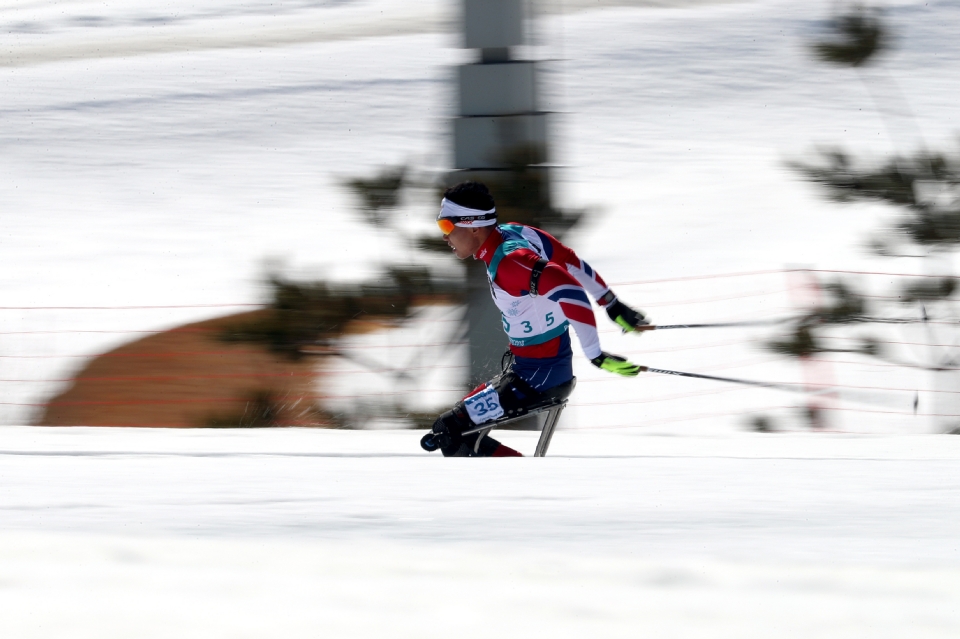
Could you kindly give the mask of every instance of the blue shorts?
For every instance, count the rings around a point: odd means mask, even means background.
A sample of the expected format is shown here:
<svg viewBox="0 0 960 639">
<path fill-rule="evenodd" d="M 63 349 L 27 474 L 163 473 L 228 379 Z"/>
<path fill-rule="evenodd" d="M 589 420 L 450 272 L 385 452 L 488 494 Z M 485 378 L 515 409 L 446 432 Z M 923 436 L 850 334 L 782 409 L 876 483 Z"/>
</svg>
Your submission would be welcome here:
<svg viewBox="0 0 960 639">
<path fill-rule="evenodd" d="M 573 378 L 572 365 L 572 352 L 571 343 L 568 330 L 559 337 L 561 341 L 558 353 L 555 357 L 547 358 L 527 358 L 516 356 L 511 369 L 522 379 L 535 389 L 541 391 L 549 389 L 569 381 Z"/>
</svg>

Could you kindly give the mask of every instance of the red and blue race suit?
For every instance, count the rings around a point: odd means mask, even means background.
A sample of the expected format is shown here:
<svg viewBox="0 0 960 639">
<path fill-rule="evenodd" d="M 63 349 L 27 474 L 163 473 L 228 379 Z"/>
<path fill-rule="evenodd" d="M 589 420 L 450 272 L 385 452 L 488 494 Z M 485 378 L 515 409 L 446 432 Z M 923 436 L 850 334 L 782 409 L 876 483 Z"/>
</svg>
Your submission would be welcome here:
<svg viewBox="0 0 960 639">
<path fill-rule="evenodd" d="M 514 223 L 498 225 L 473 256 L 485 263 L 494 300 L 502 314 L 503 325 L 515 358 L 513 371 L 536 390 L 545 390 L 566 382 L 572 378 L 572 355 L 568 327 L 573 325 L 584 353 L 589 360 L 601 354 L 600 344 L 590 297 L 598 302 L 609 290 L 602 277 L 571 249 L 543 230 Z M 537 295 L 530 295 L 531 273 L 540 259 L 548 260 L 537 283 Z"/>
</svg>

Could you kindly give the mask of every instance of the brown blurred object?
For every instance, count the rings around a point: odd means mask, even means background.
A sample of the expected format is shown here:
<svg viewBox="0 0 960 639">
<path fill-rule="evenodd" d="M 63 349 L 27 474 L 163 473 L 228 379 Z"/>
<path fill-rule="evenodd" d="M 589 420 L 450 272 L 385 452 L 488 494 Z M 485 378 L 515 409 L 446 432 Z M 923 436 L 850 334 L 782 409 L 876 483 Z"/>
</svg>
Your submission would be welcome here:
<svg viewBox="0 0 960 639">
<path fill-rule="evenodd" d="M 231 326 L 260 319 L 271 311 L 259 310 L 187 325 L 141 339 L 94 358 L 77 374 L 71 387 L 49 401 L 37 425 L 45 426 L 218 427 L 295 426 L 335 426 L 334 421 L 317 408 L 317 362 L 312 358 L 294 360 L 280 353 L 271 352 L 266 345 L 224 342 L 220 336 Z"/>
</svg>

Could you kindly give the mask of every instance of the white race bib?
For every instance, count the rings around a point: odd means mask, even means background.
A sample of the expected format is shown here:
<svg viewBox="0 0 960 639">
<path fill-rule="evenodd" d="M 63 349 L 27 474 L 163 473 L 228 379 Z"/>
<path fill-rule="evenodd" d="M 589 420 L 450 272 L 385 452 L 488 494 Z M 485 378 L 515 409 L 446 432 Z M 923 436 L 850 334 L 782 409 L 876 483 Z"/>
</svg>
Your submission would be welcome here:
<svg viewBox="0 0 960 639">
<path fill-rule="evenodd" d="M 488 385 L 481 391 L 465 399 L 464 404 L 469 416 L 474 423 L 479 425 L 499 418 L 504 415 L 504 410 L 501 405 L 498 394 L 494 388 Z"/>
</svg>

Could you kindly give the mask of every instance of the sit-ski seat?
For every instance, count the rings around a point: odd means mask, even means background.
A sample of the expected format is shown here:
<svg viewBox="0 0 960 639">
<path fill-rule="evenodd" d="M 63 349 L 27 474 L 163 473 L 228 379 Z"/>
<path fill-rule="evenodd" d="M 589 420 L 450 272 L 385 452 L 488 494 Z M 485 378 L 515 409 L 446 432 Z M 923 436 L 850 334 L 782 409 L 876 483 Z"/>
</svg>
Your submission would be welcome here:
<svg viewBox="0 0 960 639">
<path fill-rule="evenodd" d="M 541 457 L 545 456 L 561 413 L 566 406 L 568 398 L 572 393 L 576 385 L 576 377 L 569 381 L 552 388 L 542 391 L 542 397 L 535 403 L 522 409 L 508 412 L 506 416 L 500 419 L 480 425 L 475 428 L 463 432 L 462 435 L 467 435 L 475 433 L 482 433 L 481 438 L 494 429 L 533 415 L 538 415 L 543 412 L 547 412 L 535 452 L 534 457 Z"/>
</svg>

